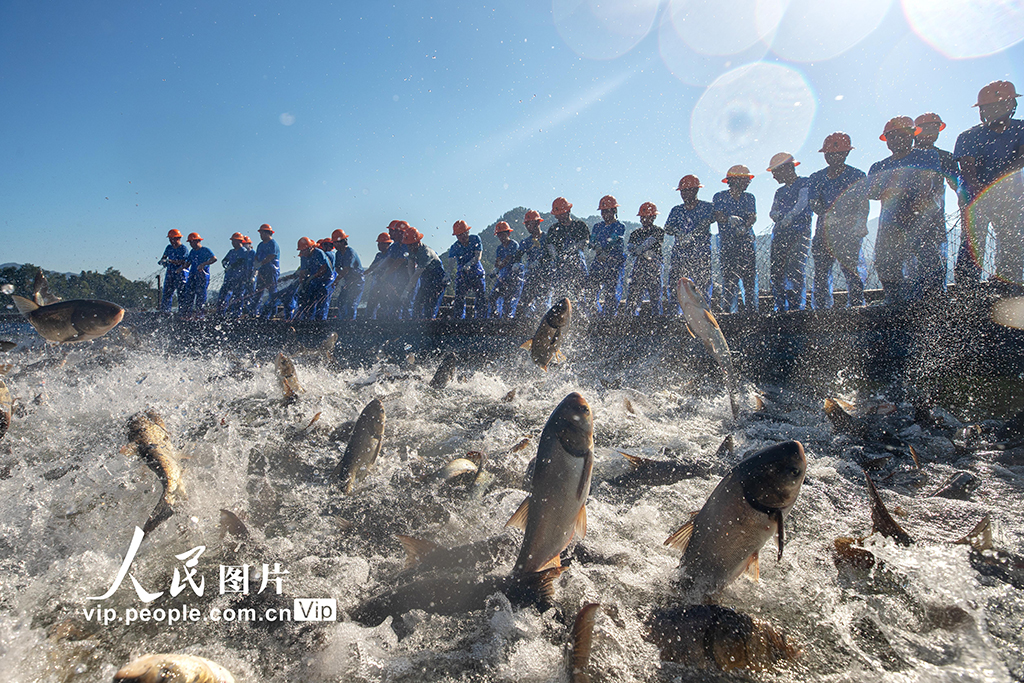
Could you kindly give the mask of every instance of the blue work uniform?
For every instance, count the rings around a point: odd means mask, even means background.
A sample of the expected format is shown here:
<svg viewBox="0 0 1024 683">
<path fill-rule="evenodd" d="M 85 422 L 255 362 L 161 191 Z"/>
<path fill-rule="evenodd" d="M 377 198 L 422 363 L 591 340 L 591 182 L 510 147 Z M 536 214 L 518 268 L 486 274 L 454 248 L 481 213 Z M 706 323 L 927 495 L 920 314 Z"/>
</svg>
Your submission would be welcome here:
<svg viewBox="0 0 1024 683">
<path fill-rule="evenodd" d="M 331 274 L 331 280 L 326 286 L 327 300 L 323 307 L 323 316 L 322 320 L 326 320 L 329 313 L 330 302 L 333 298 L 336 285 L 336 270 L 335 266 L 336 258 L 336 253 L 333 247 L 329 249 L 324 249 L 319 247 L 326 257 Z"/>
<path fill-rule="evenodd" d="M 379 299 L 379 308 L 378 317 L 385 318 L 402 318 L 408 315 L 408 301 L 399 301 L 400 297 L 408 285 L 408 271 L 406 267 L 409 254 L 409 246 L 401 244 L 401 235 L 397 240 L 390 245 L 386 253 L 386 262 L 381 266 L 382 272 L 376 277 Z"/>
<path fill-rule="evenodd" d="M 769 216 L 774 222 L 772 233 L 770 269 L 771 290 L 777 311 L 789 311 L 805 308 L 805 271 L 810 245 L 813 214 L 810 202 L 812 185 L 808 177 L 798 177 L 791 184 L 782 186 L 777 189 Z"/>
<path fill-rule="evenodd" d="M 627 315 L 634 315 L 645 294 L 649 296 L 654 311 L 660 315 L 662 311 L 662 252 L 665 230 L 653 224 L 649 227 L 642 226 L 630 233 L 627 249 L 634 258 L 633 268 L 628 282 L 627 305 Z"/>
<path fill-rule="evenodd" d="M 299 313 L 298 318 L 302 320 L 326 320 L 328 304 L 328 287 L 334 280 L 334 272 L 330 265 L 330 261 L 326 253 L 317 247 L 309 249 L 309 256 L 300 256 L 300 268 L 305 274 L 298 290 Z"/>
<path fill-rule="evenodd" d="M 488 317 L 500 317 L 513 318 L 523 289 L 525 272 L 525 265 L 520 262 L 523 255 L 520 248 L 520 244 L 511 239 L 507 245 L 499 244 L 496 250 L 495 264 L 500 262 L 504 264 L 502 268 L 496 270 L 494 284 L 488 300 Z M 498 303 L 500 299 L 501 307 L 499 312 Z"/>
<path fill-rule="evenodd" d="M 217 313 L 223 315 L 238 315 L 242 312 L 242 308 L 247 288 L 246 276 L 248 272 L 247 265 L 247 253 L 243 245 L 228 251 L 221 262 L 224 269 L 224 278 L 217 302 Z"/>
<path fill-rule="evenodd" d="M 202 314 L 207 300 L 207 292 L 210 280 L 209 266 L 200 265 L 214 258 L 214 254 L 209 248 L 201 246 L 197 249 L 190 249 L 187 259 L 189 263 L 188 269 L 189 275 L 185 285 L 185 296 L 183 302 L 180 298 L 179 313 L 193 313 Z"/>
<path fill-rule="evenodd" d="M 552 258 L 552 286 L 555 300 L 566 296 L 575 302 L 579 300 L 581 292 L 587 280 L 587 267 L 583 249 L 590 239 L 590 229 L 585 222 L 570 217 L 568 224 L 556 222 L 551 225 L 546 236 L 546 242 L 548 251 Z"/>
<path fill-rule="evenodd" d="M 867 233 L 867 219 L 869 211 L 866 175 L 863 171 L 850 166 L 844 166 L 842 172 L 833 179 L 828 176 L 828 167 L 811 174 L 811 208 L 818 215 L 811 247 L 814 269 L 812 305 L 816 309 L 832 308 L 833 304 L 833 269 L 837 262 L 846 282 L 848 306 L 864 305 L 864 279 L 860 266 L 860 254 L 862 242 Z"/>
<path fill-rule="evenodd" d="M 711 224 L 714 220 L 714 205 L 709 202 L 697 200 L 695 206 L 688 210 L 684 203 L 673 207 L 665 223 L 664 233 L 675 237 L 670 259 L 670 264 L 667 299 L 676 302 L 675 289 L 681 277 L 686 276 L 694 282 L 697 290 L 704 296 L 706 301 L 712 301 L 712 269 Z M 678 303 L 671 306 L 680 311 Z"/>
<path fill-rule="evenodd" d="M 723 284 L 723 308 L 730 313 L 734 307 L 741 311 L 744 307 L 754 311 L 758 311 L 758 289 L 756 265 L 755 239 L 752 227 L 745 227 L 742 223 L 756 215 L 756 201 L 753 194 L 744 191 L 737 200 L 727 189 L 715 194 L 712 201 L 714 211 L 723 213 L 726 219 L 718 224 L 720 247 L 720 256 Z M 743 282 L 743 306 L 739 304 L 739 281 Z"/>
<path fill-rule="evenodd" d="M 165 267 L 165 272 L 160 307 L 161 312 L 170 312 L 174 292 L 178 293 L 179 312 L 181 307 L 185 284 L 188 276 L 187 264 L 173 264 L 168 261 L 183 261 L 187 259 L 188 248 L 181 244 L 175 246 L 168 244 L 158 264 Z"/>
<path fill-rule="evenodd" d="M 447 256 L 455 261 L 456 272 L 455 279 L 455 295 L 452 314 L 455 319 L 465 318 L 466 294 L 474 292 L 474 318 L 486 318 L 486 306 L 485 273 L 480 258 L 482 251 L 482 245 L 479 235 L 468 235 L 469 239 L 465 245 L 458 241 L 453 244 L 447 252 Z"/>
<path fill-rule="evenodd" d="M 447 277 L 440 258 L 435 251 L 426 245 L 420 244 L 415 251 L 410 250 L 409 258 L 416 267 L 421 269 L 413 300 L 412 319 L 433 319 L 437 317 L 440 305 L 447 282 Z"/>
<path fill-rule="evenodd" d="M 244 267 L 245 275 L 245 293 L 243 305 L 243 313 L 250 313 L 253 306 L 253 301 L 255 290 L 255 252 L 250 244 L 245 244 L 245 263 Z"/>
<path fill-rule="evenodd" d="M 272 257 L 268 263 L 256 267 L 255 288 L 250 301 L 251 311 L 257 315 L 268 318 L 275 313 L 277 285 L 279 276 L 280 258 L 280 250 L 275 240 L 271 239 L 267 242 L 261 241 L 256 247 L 255 252 L 254 265 L 259 264 L 268 257 Z M 261 305 L 262 294 L 265 290 L 268 294 L 268 302 L 265 307 Z"/>
<path fill-rule="evenodd" d="M 624 244 L 625 226 L 617 220 L 612 223 L 599 222 L 592 227 L 588 246 L 595 251 L 595 256 L 589 267 L 590 286 L 593 292 L 595 308 L 601 315 L 616 315 L 622 296 L 622 284 L 624 277 L 625 265 Z"/>
<path fill-rule="evenodd" d="M 542 232 L 536 237 L 530 235 L 520 242 L 520 252 L 525 261 L 526 270 L 524 284 L 518 306 L 532 310 L 535 302 L 539 303 L 541 308 L 546 309 L 549 305 L 551 286 L 551 268 L 552 260 L 547 248 L 546 235 Z"/>
<path fill-rule="evenodd" d="M 367 277 L 364 270 L 364 278 L 368 278 L 364 284 L 364 291 L 366 294 L 366 307 L 365 314 L 367 318 L 376 319 L 378 310 L 382 305 L 383 300 L 381 284 L 383 276 L 384 265 L 380 265 L 387 257 L 387 250 L 376 254 L 371 264 L 366 270 L 372 270 L 371 274 Z"/>
<path fill-rule="evenodd" d="M 345 320 L 350 320 L 356 318 L 356 311 L 362 295 L 364 284 L 364 272 L 358 255 L 351 246 L 347 246 L 336 252 L 335 262 L 336 282 L 336 288 L 338 292 L 338 318 Z M 344 277 L 341 271 L 346 271 Z"/>
</svg>

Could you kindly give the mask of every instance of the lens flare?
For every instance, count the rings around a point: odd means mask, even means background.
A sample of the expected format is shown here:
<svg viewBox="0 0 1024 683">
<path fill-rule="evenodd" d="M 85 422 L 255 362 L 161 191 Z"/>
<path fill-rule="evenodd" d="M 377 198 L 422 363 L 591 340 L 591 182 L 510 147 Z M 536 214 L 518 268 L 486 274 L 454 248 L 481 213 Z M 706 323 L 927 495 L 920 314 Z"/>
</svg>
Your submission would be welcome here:
<svg viewBox="0 0 1024 683">
<path fill-rule="evenodd" d="M 823 61 L 834 58 L 858 44 L 877 28 L 889 10 L 893 0 L 762 0 L 758 5 L 758 29 L 764 32 L 769 28 L 775 32 L 771 45 L 773 52 L 787 60 L 801 62 Z"/>
<path fill-rule="evenodd" d="M 581 57 L 598 60 L 610 60 L 624 55 L 639 43 L 652 30 L 661 0 L 552 0 L 552 14 L 556 28 L 563 41 Z"/>
<path fill-rule="evenodd" d="M 1024 40 L 1024 0 L 902 0 L 904 14 L 918 36 L 945 56 L 956 59 L 966 59 L 996 54 Z"/>
<path fill-rule="evenodd" d="M 712 56 L 701 54 L 693 50 L 680 36 L 674 26 L 670 14 L 664 13 L 658 29 L 659 52 L 663 62 L 672 74 L 683 83 L 695 86 L 706 87 L 717 78 L 739 65 L 760 61 L 769 50 L 766 44 L 758 42 L 744 52 L 734 55 L 716 55 Z"/>
<path fill-rule="evenodd" d="M 713 168 L 724 169 L 735 163 L 743 163 L 754 168 L 762 167 L 773 154 L 781 150 L 796 151 L 802 147 L 810 130 L 817 107 L 815 95 L 800 72 L 784 66 L 759 62 L 735 69 L 720 77 L 711 84 L 694 107 L 691 117 L 691 141 L 699 156 Z"/>
<path fill-rule="evenodd" d="M 768 22 L 761 26 L 757 20 L 758 0 L 738 0 L 724 4 L 717 0 L 671 0 L 666 13 L 679 37 L 694 51 L 706 55 L 736 55 L 753 47 L 770 36 L 776 27 Z"/>
<path fill-rule="evenodd" d="M 1021 284 L 1024 270 L 1024 237 L 1020 222 L 1024 212 L 1024 183 L 1018 170 L 1003 176 L 986 187 L 963 211 L 962 237 L 968 253 L 961 252 L 961 258 L 971 258 L 982 273 L 987 273 L 990 279 Z"/>
</svg>

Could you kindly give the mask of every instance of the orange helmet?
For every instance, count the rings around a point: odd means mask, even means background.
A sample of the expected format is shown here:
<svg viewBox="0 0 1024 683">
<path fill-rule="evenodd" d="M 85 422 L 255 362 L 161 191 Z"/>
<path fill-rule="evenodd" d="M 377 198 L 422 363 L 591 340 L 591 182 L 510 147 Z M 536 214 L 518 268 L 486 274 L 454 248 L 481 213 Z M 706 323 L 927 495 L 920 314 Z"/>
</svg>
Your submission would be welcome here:
<svg viewBox="0 0 1024 683">
<path fill-rule="evenodd" d="M 1017 93 L 1013 84 L 1007 81 L 995 81 L 983 87 L 979 92 L 977 103 L 971 106 L 977 107 L 1014 99 L 1022 96 Z"/>
<path fill-rule="evenodd" d="M 269 224 L 263 224 L 259 226 L 258 232 L 269 232 L 270 234 L 274 234 L 274 231 Z"/>
<path fill-rule="evenodd" d="M 335 229 L 332 233 L 331 239 L 334 241 L 341 240 L 346 240 L 350 237 L 344 231 L 340 229 Z"/>
<path fill-rule="evenodd" d="M 703 187 L 696 175 L 687 175 L 681 178 L 676 189 L 678 190 L 699 188 Z"/>
<path fill-rule="evenodd" d="M 512 232 L 513 230 L 507 222 L 503 221 L 500 221 L 496 223 L 494 230 L 494 234 L 497 235 L 503 232 Z"/>
<path fill-rule="evenodd" d="M 453 225 L 453 235 L 458 235 L 470 232 L 470 226 L 463 220 L 457 220 Z"/>
<path fill-rule="evenodd" d="M 377 240 L 376 240 L 378 244 L 385 243 L 394 243 L 388 232 L 383 232 L 378 235 Z"/>
<path fill-rule="evenodd" d="M 244 235 L 242 239 L 242 243 L 245 245 L 251 245 L 252 241 L 250 237 Z"/>
<path fill-rule="evenodd" d="M 645 202 L 640 206 L 639 211 L 637 215 L 642 217 L 647 216 L 656 216 L 658 213 L 657 208 L 655 204 L 651 202 Z"/>
<path fill-rule="evenodd" d="M 300 251 L 312 248 L 317 245 L 308 237 L 300 237 L 297 243 L 297 249 Z"/>
<path fill-rule="evenodd" d="M 182 238 L 182 233 L 177 229 L 171 229 L 167 234 L 167 238 Z"/>
<path fill-rule="evenodd" d="M 786 152 L 780 152 L 773 155 L 766 170 L 771 171 L 787 163 L 791 163 L 795 166 L 799 165 L 800 162 L 796 161 L 792 155 Z"/>
<path fill-rule="evenodd" d="M 321 250 L 328 251 L 333 250 L 334 246 L 333 241 L 329 238 L 323 238 L 317 241 L 317 245 Z"/>
<path fill-rule="evenodd" d="M 920 129 L 922 126 L 930 124 L 939 124 L 939 131 L 943 131 L 946 126 L 938 114 L 929 112 L 921 115 L 916 118 L 914 122 L 916 126 Z"/>
<path fill-rule="evenodd" d="M 913 136 L 917 135 L 921 131 L 910 117 L 906 116 L 898 116 L 891 119 L 886 123 L 882 134 L 879 139 L 885 142 L 887 134 L 895 130 L 906 130 Z"/>
<path fill-rule="evenodd" d="M 194 241 L 201 241 L 204 239 L 196 232 L 191 232 L 187 237 L 187 241 L 191 242 Z"/>
<path fill-rule="evenodd" d="M 600 199 L 598 210 L 603 210 L 617 208 L 619 205 L 617 201 L 614 196 L 610 195 L 606 195 Z"/>
<path fill-rule="evenodd" d="M 563 197 L 557 197 L 552 204 L 552 214 L 558 215 L 570 212 L 573 205 Z"/>
<path fill-rule="evenodd" d="M 824 139 L 822 147 L 819 151 L 823 153 L 846 152 L 853 150 L 851 139 L 848 134 L 841 132 L 836 132 L 829 135 Z"/>
<path fill-rule="evenodd" d="M 409 245 L 419 242 L 423 238 L 424 234 L 420 232 L 415 228 L 410 226 L 403 232 L 402 245 Z"/>
<path fill-rule="evenodd" d="M 726 177 L 721 181 L 727 184 L 730 178 L 742 178 L 753 179 L 754 175 L 750 173 L 750 170 L 745 165 L 739 164 L 731 167 L 727 172 Z"/>
<path fill-rule="evenodd" d="M 244 237 L 240 232 L 236 232 L 231 235 L 229 239 L 233 241 L 237 240 L 241 242 L 242 241 L 244 241 Z"/>
<path fill-rule="evenodd" d="M 388 228 L 389 232 L 394 231 L 401 233 L 410 227 L 406 221 L 402 220 L 396 220 L 392 221 Z"/>
<path fill-rule="evenodd" d="M 531 209 L 527 211 L 524 217 L 524 223 L 531 221 L 536 221 L 543 222 L 544 220 L 541 216 L 539 212 Z"/>
</svg>

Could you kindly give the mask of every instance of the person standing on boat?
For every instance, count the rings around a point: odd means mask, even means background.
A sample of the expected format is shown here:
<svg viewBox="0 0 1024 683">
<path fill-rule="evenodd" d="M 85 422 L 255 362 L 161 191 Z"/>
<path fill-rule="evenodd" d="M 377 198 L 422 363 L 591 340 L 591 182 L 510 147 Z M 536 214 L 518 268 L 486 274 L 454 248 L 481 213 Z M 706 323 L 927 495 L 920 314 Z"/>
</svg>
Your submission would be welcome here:
<svg viewBox="0 0 1024 683">
<path fill-rule="evenodd" d="M 326 320 L 329 313 L 330 304 L 333 297 L 337 279 L 335 266 L 336 256 L 334 249 L 334 244 L 331 238 L 322 238 L 317 241 L 317 248 L 321 250 L 327 259 L 329 268 L 332 276 L 332 280 L 327 286 L 327 300 L 323 307 L 323 320 Z"/>
<path fill-rule="evenodd" d="M 243 235 L 243 247 L 245 251 L 244 272 L 244 291 L 240 313 L 242 315 L 247 314 L 251 308 L 251 303 L 255 287 L 255 253 L 253 249 L 253 243 L 251 239 L 248 235 Z"/>
<path fill-rule="evenodd" d="M 552 212 L 558 220 L 549 230 L 546 239 L 548 252 L 552 260 L 552 287 L 555 300 L 568 296 L 574 304 L 579 303 L 587 274 L 586 262 L 583 250 L 590 238 L 590 228 L 581 220 L 573 219 L 570 212 L 573 205 L 561 196 L 552 202 Z"/>
<path fill-rule="evenodd" d="M 160 311 L 167 313 L 171 312 L 172 297 L 176 291 L 178 296 L 179 313 L 181 311 L 184 289 L 188 274 L 187 248 L 181 244 L 182 233 L 176 229 L 171 229 L 167 235 L 169 242 L 158 264 L 165 268 L 165 272 L 160 307 Z"/>
<path fill-rule="evenodd" d="M 300 268 L 298 272 L 298 320 L 326 320 L 328 301 L 328 288 L 335 278 L 326 253 L 317 247 L 317 243 L 307 237 L 302 237 L 296 242 L 300 257 Z"/>
<path fill-rule="evenodd" d="M 892 155 L 870 166 L 868 177 L 868 197 L 881 203 L 875 251 L 875 267 L 884 290 L 886 305 L 899 305 L 923 297 L 941 286 L 944 276 L 939 248 L 933 237 L 933 227 L 939 219 L 935 214 L 940 211 L 935 199 L 937 190 L 943 183 L 940 160 L 935 150 L 913 149 L 913 138 L 919 131 L 913 120 L 905 116 L 898 116 L 887 122 L 879 139 L 884 140 Z"/>
<path fill-rule="evenodd" d="M 728 171 L 722 182 L 728 184 L 729 188 L 715 194 L 713 198 L 714 220 L 718 225 L 720 245 L 720 258 L 723 282 L 723 309 L 730 313 L 734 307 L 740 312 L 758 312 L 758 297 L 755 240 L 752 228 L 756 220 L 756 201 L 754 195 L 745 191 L 754 177 L 745 165 L 734 165 Z M 739 299 L 739 281 L 743 283 L 743 300 Z"/>
<path fill-rule="evenodd" d="M 408 270 L 407 287 L 402 297 L 402 301 L 412 299 L 411 319 L 436 319 L 440 305 L 448 280 L 440 258 L 434 250 L 422 244 L 423 233 L 410 226 L 403 235 L 403 242 L 409 250 L 409 257 L 406 264 Z"/>
<path fill-rule="evenodd" d="M 538 211 L 530 209 L 525 213 L 524 224 L 529 234 L 527 238 L 520 242 L 520 252 L 526 260 L 525 282 L 517 309 L 533 311 L 535 302 L 539 301 L 540 307 L 545 310 L 549 304 L 551 285 L 551 258 L 547 248 L 546 239 L 540 228 L 540 223 L 544 220 Z"/>
<path fill-rule="evenodd" d="M 812 305 L 815 309 L 831 308 L 834 304 L 833 291 L 833 266 L 837 262 L 847 284 L 847 306 L 861 306 L 865 304 L 863 279 L 859 267 L 859 258 L 863 239 L 868 234 L 867 221 L 869 211 L 866 176 L 864 172 L 846 164 L 847 157 L 853 149 L 850 136 L 842 132 L 835 132 L 826 137 L 820 150 L 824 155 L 827 167 L 811 174 L 811 208 L 818 215 L 811 250 L 814 266 Z"/>
<path fill-rule="evenodd" d="M 627 250 L 634 258 L 633 267 L 628 282 L 626 315 L 633 316 L 637 314 L 637 309 L 645 295 L 649 296 L 653 309 L 658 315 L 662 315 L 662 252 L 665 230 L 653 223 L 658 213 L 655 203 L 647 202 L 640 205 L 638 215 L 642 226 L 630 233 Z"/>
<path fill-rule="evenodd" d="M 687 175 L 680 179 L 677 188 L 684 203 L 672 208 L 665 223 L 664 233 L 675 237 L 670 259 L 670 263 L 667 300 L 671 310 L 682 311 L 678 307 L 674 290 L 680 278 L 686 276 L 694 282 L 696 288 L 708 302 L 713 302 L 712 273 L 711 224 L 715 219 L 713 203 L 697 199 L 699 189 L 703 187 L 696 175 Z"/>
<path fill-rule="evenodd" d="M 274 231 L 269 224 L 262 224 L 258 230 L 261 241 L 255 251 L 255 288 L 250 301 L 250 311 L 257 316 L 269 318 L 274 312 L 276 305 L 276 296 L 279 273 L 280 251 L 278 244 L 272 237 Z M 265 315 L 260 303 L 264 292 L 268 292 L 268 302 Z"/>
<path fill-rule="evenodd" d="M 805 271 L 811 238 L 811 224 L 813 216 L 810 204 L 811 183 L 809 179 L 798 175 L 795 168 L 799 164 L 790 153 L 780 152 L 772 156 L 767 169 L 781 186 L 776 192 L 769 216 L 774 222 L 772 234 L 770 270 L 771 289 L 776 310 L 780 312 L 803 309 L 805 302 Z"/>
<path fill-rule="evenodd" d="M 479 236 L 470 234 L 471 227 L 463 220 L 458 220 L 453 225 L 453 232 L 457 240 L 447 252 L 447 257 L 455 261 L 456 274 L 455 279 L 455 295 L 452 314 L 453 318 L 460 319 L 465 317 L 466 295 L 470 292 L 474 292 L 474 317 L 479 319 L 487 316 L 486 304 L 485 273 L 481 262 L 482 244 Z"/>
<path fill-rule="evenodd" d="M 221 262 L 224 269 L 224 277 L 217 301 L 217 314 L 222 315 L 240 316 L 247 286 L 245 277 L 247 273 L 246 264 L 247 256 L 244 247 L 244 236 L 239 232 L 234 232 L 229 239 L 233 247 L 224 257 Z"/>
<path fill-rule="evenodd" d="M 593 293 L 593 301 L 595 309 L 600 315 L 616 315 L 621 298 L 625 267 L 624 240 L 626 226 L 617 219 L 618 202 L 614 196 L 606 195 L 598 202 L 603 221 L 594 225 L 590 234 L 589 247 L 596 253 L 589 268 L 590 289 Z"/>
<path fill-rule="evenodd" d="M 197 232 L 193 232 L 188 235 L 187 240 L 191 248 L 187 256 L 189 275 L 184 287 L 185 293 L 184 300 L 179 300 L 179 312 L 189 316 L 194 315 L 201 318 L 204 314 L 204 309 L 207 299 L 207 293 L 210 280 L 209 266 L 216 262 L 217 258 L 209 248 L 201 246 L 202 238 Z"/>
<path fill-rule="evenodd" d="M 364 288 L 364 277 L 362 265 L 358 255 L 348 242 L 349 236 L 342 229 L 335 229 L 332 234 L 332 239 L 336 254 L 335 258 L 336 288 L 339 292 L 337 297 L 339 318 L 345 320 L 355 319 L 357 308 Z"/>
<path fill-rule="evenodd" d="M 403 220 L 392 220 L 387 229 L 390 240 L 383 259 L 376 259 L 364 273 L 364 277 L 374 274 L 377 299 L 374 304 L 377 308 L 376 317 L 383 319 L 392 319 L 400 317 L 400 309 L 398 299 L 400 293 L 407 285 L 405 264 L 408 256 L 408 247 L 402 243 L 408 223 Z M 378 247 L 382 243 L 378 239 Z"/>
<path fill-rule="evenodd" d="M 494 278 L 494 284 L 488 299 L 488 317 L 499 317 L 514 318 L 524 283 L 524 265 L 520 262 L 522 255 L 519 244 L 511 238 L 513 230 L 507 222 L 501 220 L 495 225 L 494 232 L 500 243 L 496 250 Z M 500 314 L 497 307 L 499 299 L 503 302 Z"/>
<path fill-rule="evenodd" d="M 371 264 L 363 273 L 365 284 L 364 290 L 367 294 L 365 314 L 367 318 L 376 319 L 378 310 L 381 306 L 382 298 L 382 290 L 381 283 L 383 272 L 381 264 L 385 261 L 389 248 L 394 243 L 389 232 L 381 232 L 376 239 L 378 251 Z"/>
<path fill-rule="evenodd" d="M 947 244 L 947 231 L 945 211 L 945 186 L 948 185 L 955 193 L 959 193 L 959 168 L 952 153 L 935 146 L 940 133 L 946 126 L 938 114 L 930 112 L 918 116 L 915 120 L 915 124 L 920 131 L 914 138 L 914 149 L 933 150 L 938 155 L 942 174 L 945 184 L 935 185 L 935 202 L 938 210 L 929 214 L 935 220 L 931 226 L 922 225 L 921 227 L 937 245 L 941 259 L 941 281 L 937 286 L 945 290 L 947 266 L 949 256 L 949 248 Z"/>
<path fill-rule="evenodd" d="M 1024 181 L 1020 170 L 1024 167 L 1024 121 L 1012 118 L 1016 111 L 1018 94 L 1013 83 L 1006 81 L 994 81 L 981 89 L 975 105 L 979 110 L 981 123 L 959 134 L 953 152 L 959 164 L 966 204 L 962 217 L 962 239 L 955 274 L 957 285 L 975 285 L 980 279 L 989 223 L 996 236 L 995 275 L 999 281 L 1021 285 L 1024 266 Z"/>
</svg>

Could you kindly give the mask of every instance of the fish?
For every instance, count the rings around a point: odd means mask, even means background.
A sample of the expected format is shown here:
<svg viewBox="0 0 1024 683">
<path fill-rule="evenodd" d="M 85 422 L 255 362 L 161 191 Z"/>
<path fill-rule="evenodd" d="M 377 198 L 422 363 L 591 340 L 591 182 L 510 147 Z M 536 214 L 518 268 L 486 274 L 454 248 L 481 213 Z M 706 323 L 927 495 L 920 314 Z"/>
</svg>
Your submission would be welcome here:
<svg viewBox="0 0 1024 683">
<path fill-rule="evenodd" d="M 655 610 L 647 622 L 648 629 L 645 639 L 659 647 L 662 660 L 703 669 L 769 671 L 800 658 L 801 651 L 769 623 L 734 610 L 714 604 L 701 605 L 674 606 Z"/>
<path fill-rule="evenodd" d="M 33 284 L 33 299 L 38 306 L 44 306 L 59 302 L 61 298 L 51 294 L 48 288 L 48 281 L 42 269 L 38 269 Z"/>
<path fill-rule="evenodd" d="M 993 535 L 990 518 L 987 514 L 968 534 L 954 543 L 970 546 L 969 560 L 973 568 L 981 574 L 992 577 L 1009 584 L 1020 590 L 1024 590 L 1024 557 L 994 547 Z"/>
<path fill-rule="evenodd" d="M 592 646 L 592 638 L 597 612 L 600 607 L 600 603 L 590 603 L 583 606 L 579 611 L 575 619 L 572 631 L 572 641 L 571 664 L 569 673 L 571 683 L 590 683 L 591 679 L 587 672 Z"/>
<path fill-rule="evenodd" d="M 143 527 L 145 533 L 151 532 L 162 522 L 170 517 L 179 501 L 185 497 L 185 489 L 183 485 L 183 471 L 180 464 L 181 454 L 173 444 L 161 417 L 152 410 L 137 413 L 130 418 L 126 426 L 128 444 L 121 449 L 122 454 L 140 457 L 159 478 L 164 488 L 161 498 Z"/>
<path fill-rule="evenodd" d="M 17 347 L 19 343 L 15 342 L 6 340 L 0 340 L 0 352 L 7 352 Z"/>
<path fill-rule="evenodd" d="M 181 654 L 149 654 L 138 658 L 123 667 L 114 674 L 114 683 L 235 683 L 235 679 L 229 671 L 212 661 L 195 655 Z"/>
<path fill-rule="evenodd" d="M 691 336 L 699 338 L 707 350 L 715 359 L 725 376 L 732 414 L 734 419 L 738 417 L 738 407 L 736 401 L 738 390 L 738 378 L 732 360 L 728 344 L 715 318 L 706 307 L 692 280 L 682 276 L 677 286 L 677 298 L 686 320 L 686 324 Z"/>
<path fill-rule="evenodd" d="M 226 509 L 220 509 L 220 522 L 219 524 L 221 540 L 228 534 L 240 540 L 247 539 L 250 535 L 248 529 L 239 517 L 234 513 Z"/>
<path fill-rule="evenodd" d="M 699 512 L 693 513 L 691 520 L 671 534 L 664 543 L 683 552 L 680 563 L 685 575 L 682 585 L 685 590 L 704 596 L 718 593 L 743 572 L 756 579 L 759 575 L 759 550 L 774 533 L 778 538 L 778 558 L 781 559 L 784 547 L 784 520 L 796 502 L 806 471 L 807 463 L 803 445 L 796 441 L 787 441 L 761 450 L 740 462 L 722 479 Z"/>
<path fill-rule="evenodd" d="M 710 473 L 710 465 L 692 461 L 670 460 L 657 460 L 647 459 L 620 451 L 616 451 L 627 460 L 631 468 L 629 472 L 620 475 L 610 480 L 609 484 L 620 487 L 648 485 L 652 486 L 669 485 L 682 480 L 706 475 Z"/>
<path fill-rule="evenodd" d="M 356 422 L 342 458 L 331 477 L 340 480 L 346 494 L 351 494 L 354 485 L 360 482 L 367 474 L 382 450 L 383 436 L 385 424 L 385 412 L 381 401 L 375 398 L 364 408 Z"/>
<path fill-rule="evenodd" d="M 12 295 L 15 305 L 20 312 L 44 339 L 57 343 L 72 343 L 92 340 L 101 337 L 120 323 L 124 316 L 124 309 L 116 304 L 100 300 L 85 300 L 81 299 L 62 301 L 41 306 L 35 302 L 20 296 Z"/>
<path fill-rule="evenodd" d="M 903 530 L 893 518 L 885 506 L 869 474 L 865 471 L 865 477 L 867 484 L 871 506 L 872 527 L 874 531 L 892 539 L 901 545 L 908 546 L 914 543 L 913 538 Z"/>
<path fill-rule="evenodd" d="M 541 434 L 530 493 L 506 524 L 524 530 L 525 536 L 513 572 L 520 574 L 537 572 L 560 566 L 560 554 L 569 544 L 573 537 L 583 538 L 586 533 L 586 503 L 590 488 L 594 457 L 593 416 L 588 403 L 580 393 L 574 392 L 566 396 L 551 414 Z"/>
<path fill-rule="evenodd" d="M 4 437 L 10 426 L 12 418 L 13 408 L 13 402 L 9 390 L 4 382 L 0 379 L 0 440 Z"/>
<path fill-rule="evenodd" d="M 295 366 L 292 360 L 281 351 L 275 359 L 275 365 L 281 385 L 287 400 L 298 400 L 298 394 L 304 391 L 298 380 Z"/>
<path fill-rule="evenodd" d="M 560 348 L 563 336 L 571 321 L 572 306 L 568 298 L 563 298 L 552 306 L 547 312 L 541 321 L 533 337 L 520 347 L 529 350 L 533 361 L 542 369 L 546 371 L 552 361 L 561 362 L 566 359 Z"/>
<path fill-rule="evenodd" d="M 397 537 L 406 553 L 405 571 L 414 569 L 419 572 L 465 570 L 483 564 L 493 565 L 501 556 L 511 552 L 516 544 L 515 539 L 509 534 L 498 535 L 484 540 L 452 548 L 446 548 L 430 541 L 398 533 Z"/>
<path fill-rule="evenodd" d="M 458 357 L 453 351 L 449 351 L 444 356 L 429 384 L 429 386 L 435 389 L 442 389 L 446 387 L 454 377 L 457 369 Z"/>
<path fill-rule="evenodd" d="M 845 434 L 861 438 L 865 438 L 868 434 L 868 428 L 864 421 L 853 416 L 845 409 L 839 400 L 830 398 L 826 398 L 824 402 L 824 410 L 836 433 Z"/>
<path fill-rule="evenodd" d="M 976 476 L 968 472 L 960 472 L 952 476 L 937 489 L 930 497 L 941 497 L 962 500 L 969 500 L 972 492 L 976 490 L 981 484 L 981 480 Z"/>
</svg>

